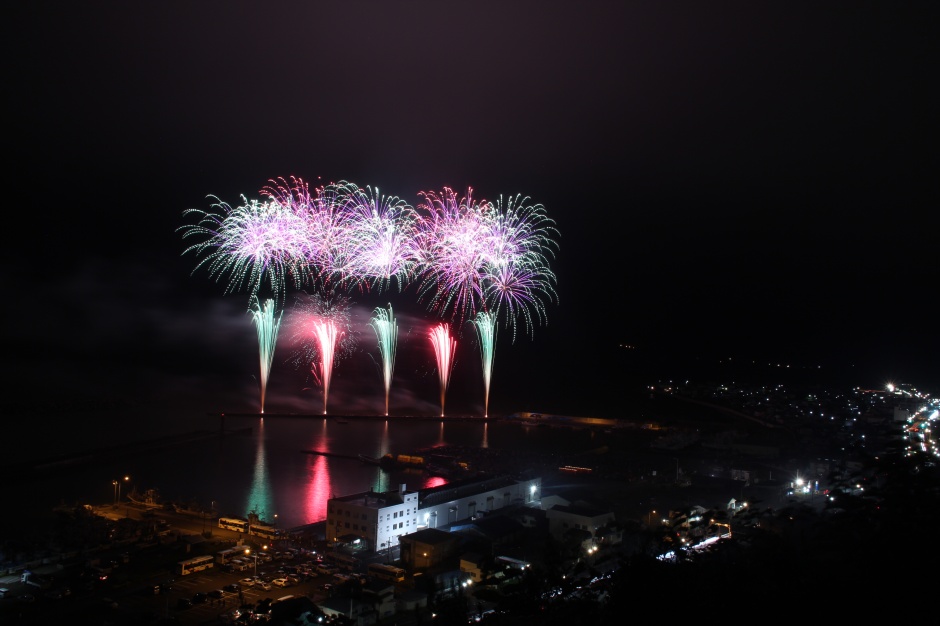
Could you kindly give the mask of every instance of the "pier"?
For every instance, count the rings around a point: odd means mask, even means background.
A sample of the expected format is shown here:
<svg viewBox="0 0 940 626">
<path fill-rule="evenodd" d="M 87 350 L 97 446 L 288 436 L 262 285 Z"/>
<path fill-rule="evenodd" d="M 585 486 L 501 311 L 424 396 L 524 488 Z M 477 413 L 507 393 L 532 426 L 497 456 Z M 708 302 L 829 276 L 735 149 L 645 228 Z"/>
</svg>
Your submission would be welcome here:
<svg viewBox="0 0 940 626">
<path fill-rule="evenodd" d="M 362 460 L 359 455 L 353 455 L 330 452 L 326 451 L 308 450 L 301 450 L 302 453 L 311 454 L 335 458 L 341 458 L 355 460 L 360 461 Z"/>
</svg>

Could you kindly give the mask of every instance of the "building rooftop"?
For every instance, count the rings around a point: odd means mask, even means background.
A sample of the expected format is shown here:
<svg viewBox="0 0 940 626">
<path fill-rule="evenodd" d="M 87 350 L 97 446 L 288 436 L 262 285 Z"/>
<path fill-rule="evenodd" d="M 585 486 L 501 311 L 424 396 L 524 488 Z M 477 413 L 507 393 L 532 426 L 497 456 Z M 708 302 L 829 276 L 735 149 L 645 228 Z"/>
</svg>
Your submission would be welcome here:
<svg viewBox="0 0 940 626">
<path fill-rule="evenodd" d="M 386 492 L 377 492 L 370 490 L 371 491 L 335 497 L 331 499 L 346 503 L 353 504 L 357 504 L 361 506 L 375 508 L 398 505 L 403 503 L 402 492 L 398 490 Z"/>
<path fill-rule="evenodd" d="M 419 490 L 419 506 L 422 508 L 444 503 L 462 498 L 484 493 L 491 490 L 516 484 L 517 480 L 508 476 L 495 476 L 484 478 L 476 478 L 453 481 L 445 485 Z"/>
</svg>

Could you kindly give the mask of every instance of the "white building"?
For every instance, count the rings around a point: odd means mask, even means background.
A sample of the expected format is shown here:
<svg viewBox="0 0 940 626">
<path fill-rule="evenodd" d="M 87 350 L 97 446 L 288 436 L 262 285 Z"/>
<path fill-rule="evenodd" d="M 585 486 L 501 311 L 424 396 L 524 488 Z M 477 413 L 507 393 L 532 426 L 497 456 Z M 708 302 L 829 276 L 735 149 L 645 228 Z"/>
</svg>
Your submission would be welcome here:
<svg viewBox="0 0 940 626">
<path fill-rule="evenodd" d="M 362 542 L 367 550 L 374 552 L 398 545 L 398 537 L 418 530 L 418 514 L 419 492 L 415 491 L 408 492 L 405 484 L 401 484 L 398 491 L 379 493 L 372 491 L 329 499 L 327 507 L 326 540 L 335 544 L 343 542 L 345 537 L 354 536 Z"/>
<path fill-rule="evenodd" d="M 519 480 L 506 476 L 459 480 L 441 486 L 409 492 L 403 483 L 397 491 L 378 493 L 372 491 L 329 499 L 327 507 L 326 539 L 334 544 L 358 541 L 366 551 L 376 552 L 397 546 L 401 536 L 426 528 L 445 528 L 451 524 L 511 506 L 540 506 L 541 478 Z"/>
</svg>

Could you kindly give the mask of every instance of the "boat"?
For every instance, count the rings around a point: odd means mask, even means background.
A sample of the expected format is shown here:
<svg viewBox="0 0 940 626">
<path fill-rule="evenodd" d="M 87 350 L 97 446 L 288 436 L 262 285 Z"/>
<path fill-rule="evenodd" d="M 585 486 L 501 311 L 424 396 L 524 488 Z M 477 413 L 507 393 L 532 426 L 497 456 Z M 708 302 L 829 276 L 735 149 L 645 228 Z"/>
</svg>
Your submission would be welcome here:
<svg viewBox="0 0 940 626">
<path fill-rule="evenodd" d="M 165 508 L 166 505 L 162 502 L 156 489 L 148 489 L 141 493 L 134 488 L 126 497 L 133 504 L 150 508 Z"/>
<path fill-rule="evenodd" d="M 193 517 L 211 519 L 218 518 L 220 513 L 211 507 L 207 508 L 193 501 L 186 503 L 171 502 L 171 507 L 175 513 Z"/>
<path fill-rule="evenodd" d="M 379 461 L 379 465 L 384 469 L 421 468 L 425 468 L 425 461 L 423 457 L 410 455 L 398 454 L 400 455 L 385 454 Z"/>
</svg>

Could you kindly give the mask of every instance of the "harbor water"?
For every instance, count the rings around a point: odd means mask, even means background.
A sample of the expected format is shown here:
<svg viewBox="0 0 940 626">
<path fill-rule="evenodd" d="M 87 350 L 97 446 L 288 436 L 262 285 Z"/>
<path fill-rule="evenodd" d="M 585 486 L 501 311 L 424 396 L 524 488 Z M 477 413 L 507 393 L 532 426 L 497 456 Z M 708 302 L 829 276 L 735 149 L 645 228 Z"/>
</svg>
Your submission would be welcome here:
<svg viewBox="0 0 940 626">
<path fill-rule="evenodd" d="M 556 454 L 560 460 L 576 451 L 596 448 L 615 435 L 598 428 L 545 428 L 522 424 L 517 420 L 462 420 L 355 418 L 345 419 L 311 416 L 246 416 L 206 417 L 200 424 L 203 436 L 135 450 L 131 453 L 58 467 L 44 476 L 38 474 L 10 485 L 9 494 L 25 508 L 46 511 L 60 505 L 92 504 L 100 505 L 126 501 L 128 495 L 153 490 L 160 499 L 215 510 L 223 516 L 245 517 L 251 511 L 284 530 L 325 520 L 328 498 L 362 492 L 397 490 L 402 483 L 412 490 L 444 484 L 448 478 L 415 468 L 386 469 L 359 459 L 359 455 L 376 458 L 386 455 L 410 454 L 436 447 L 471 463 L 471 469 L 493 470 L 472 465 L 497 465 L 510 458 L 518 470 L 532 458 L 533 469 Z M 142 429 L 137 433 L 140 438 L 159 434 Z M 76 454 L 88 441 L 70 449 Z"/>
</svg>

